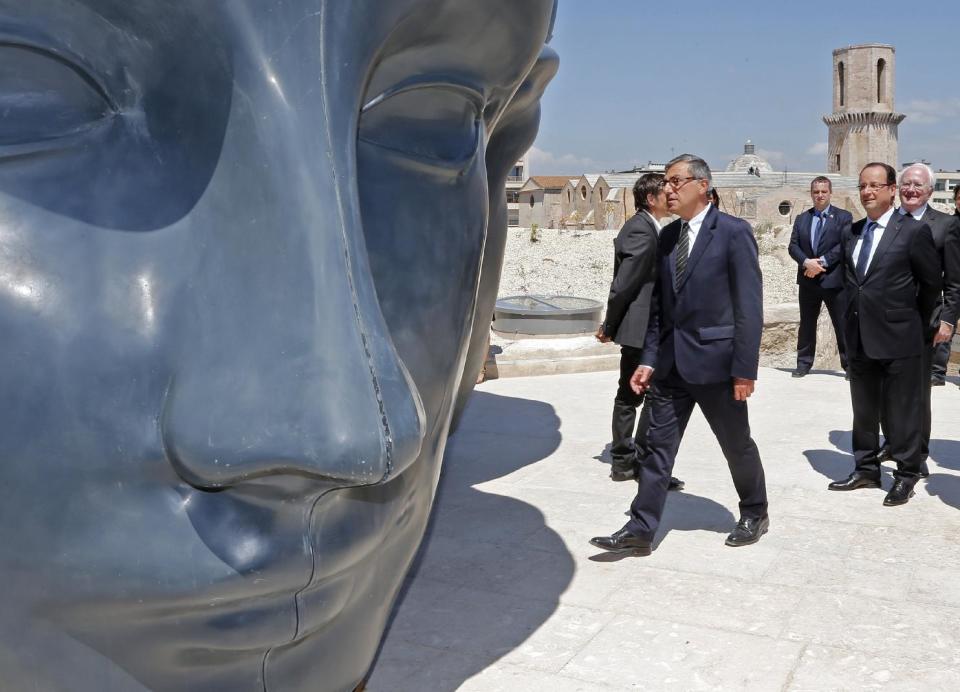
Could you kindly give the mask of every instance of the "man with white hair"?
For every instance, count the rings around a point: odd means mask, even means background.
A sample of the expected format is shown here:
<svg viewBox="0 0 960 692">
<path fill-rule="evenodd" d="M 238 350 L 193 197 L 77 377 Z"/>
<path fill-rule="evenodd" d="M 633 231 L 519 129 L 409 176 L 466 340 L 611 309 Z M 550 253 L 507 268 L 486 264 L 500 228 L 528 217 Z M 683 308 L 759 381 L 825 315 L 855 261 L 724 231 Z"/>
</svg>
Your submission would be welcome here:
<svg viewBox="0 0 960 692">
<path fill-rule="evenodd" d="M 904 168 L 899 177 L 900 214 L 907 214 L 929 226 L 939 255 L 943 280 L 943 293 L 940 304 L 934 314 L 935 323 L 930 327 L 938 329 L 934 342 L 925 352 L 923 360 L 925 386 L 921 450 L 925 469 L 931 431 L 931 386 L 944 386 L 951 341 L 960 309 L 960 218 L 939 211 L 929 206 L 928 202 L 934 187 L 935 176 L 931 168 L 923 163 L 916 163 Z"/>
</svg>

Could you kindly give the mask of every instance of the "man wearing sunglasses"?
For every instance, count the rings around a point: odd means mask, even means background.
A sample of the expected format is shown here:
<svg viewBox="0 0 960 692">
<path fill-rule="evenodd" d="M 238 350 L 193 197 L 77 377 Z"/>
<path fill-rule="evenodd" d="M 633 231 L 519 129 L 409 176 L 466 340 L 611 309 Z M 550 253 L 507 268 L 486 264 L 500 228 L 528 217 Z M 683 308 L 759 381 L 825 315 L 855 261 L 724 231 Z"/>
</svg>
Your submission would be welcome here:
<svg viewBox="0 0 960 692">
<path fill-rule="evenodd" d="M 733 547 L 756 543 L 769 527 L 764 471 L 757 447 L 750 434 L 746 399 L 752 394 L 757 374 L 763 320 L 762 284 L 757 245 L 750 226 L 744 221 L 718 211 L 709 201 L 712 173 L 704 160 L 686 153 L 668 163 L 666 173 L 668 209 L 681 218 L 662 229 L 658 257 L 658 276 L 650 321 L 641 361 L 630 382 L 636 392 L 647 391 L 652 406 L 647 442 L 651 452 L 640 465 L 638 493 L 632 502 L 628 524 L 612 535 L 592 538 L 591 544 L 612 552 L 649 556 L 664 507 L 673 464 L 693 408 L 699 406 L 720 444 L 740 499 L 740 521 L 725 542 Z"/>
</svg>

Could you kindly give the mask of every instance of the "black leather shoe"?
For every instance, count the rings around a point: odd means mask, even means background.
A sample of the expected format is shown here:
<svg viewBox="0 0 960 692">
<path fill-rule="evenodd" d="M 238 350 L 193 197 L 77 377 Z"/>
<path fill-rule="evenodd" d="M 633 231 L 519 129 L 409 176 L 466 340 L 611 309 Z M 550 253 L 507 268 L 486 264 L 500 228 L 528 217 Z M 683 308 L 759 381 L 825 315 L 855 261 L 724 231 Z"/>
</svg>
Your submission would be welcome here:
<svg viewBox="0 0 960 692">
<path fill-rule="evenodd" d="M 849 491 L 864 488 L 881 488 L 879 474 L 875 475 L 859 471 L 854 471 L 845 480 L 831 482 L 828 486 L 828 490 L 841 491 Z"/>
<path fill-rule="evenodd" d="M 619 466 L 615 465 L 611 467 L 610 478 L 614 481 L 618 482 L 623 481 L 634 480 L 636 477 L 637 470 L 635 466 Z"/>
<path fill-rule="evenodd" d="M 671 477 L 669 482 L 668 489 L 670 491 L 682 491 L 685 486 L 685 482 L 675 477 Z"/>
<path fill-rule="evenodd" d="M 932 379 L 930 383 L 931 387 L 945 386 L 945 381 L 941 380 Z"/>
<path fill-rule="evenodd" d="M 898 478 L 891 489 L 887 494 L 883 502 L 884 506 L 896 506 L 906 504 L 910 498 L 914 496 L 915 493 L 913 489 L 916 481 Z"/>
<path fill-rule="evenodd" d="M 749 545 L 756 543 L 769 529 L 769 519 L 766 514 L 762 517 L 741 517 L 736 527 L 728 536 L 725 542 L 727 546 L 737 547 Z"/>
<path fill-rule="evenodd" d="M 805 376 L 809 373 L 809 369 L 802 369 L 798 368 L 792 372 L 792 378 L 801 378 Z"/>
<path fill-rule="evenodd" d="M 646 556 L 650 555 L 652 550 L 650 541 L 637 537 L 625 528 L 619 530 L 610 536 L 603 536 L 591 538 L 589 542 L 596 547 L 615 553 L 629 553 L 638 556 Z"/>
</svg>

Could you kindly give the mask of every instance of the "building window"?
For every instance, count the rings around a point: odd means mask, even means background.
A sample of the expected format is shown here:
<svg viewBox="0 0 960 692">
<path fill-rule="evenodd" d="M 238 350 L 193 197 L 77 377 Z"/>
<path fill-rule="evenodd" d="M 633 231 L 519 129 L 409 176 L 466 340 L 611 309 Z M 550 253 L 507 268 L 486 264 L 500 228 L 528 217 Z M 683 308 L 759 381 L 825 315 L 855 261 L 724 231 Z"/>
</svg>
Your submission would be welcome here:
<svg viewBox="0 0 960 692">
<path fill-rule="evenodd" d="M 885 73 L 885 59 L 879 59 L 877 63 L 877 103 L 882 103 L 886 96 Z"/>
<path fill-rule="evenodd" d="M 841 107 L 844 106 L 845 98 L 845 81 L 844 66 L 843 62 L 839 62 L 838 67 L 839 89 L 839 104 Z"/>
<path fill-rule="evenodd" d="M 520 199 L 519 198 L 519 192 L 515 191 L 507 191 L 507 203 L 519 203 Z"/>
<path fill-rule="evenodd" d="M 529 205 L 532 209 L 535 205 L 535 202 L 534 195 L 531 194 L 529 198 Z"/>
<path fill-rule="evenodd" d="M 516 209 L 508 209 L 508 226 L 519 226 L 519 211 Z"/>
<path fill-rule="evenodd" d="M 568 189 L 567 191 L 568 203 L 571 202 L 572 198 L 571 191 Z"/>
<path fill-rule="evenodd" d="M 841 162 L 840 154 L 836 154 L 835 159 L 835 163 L 837 172 L 841 171 L 840 170 Z"/>
<path fill-rule="evenodd" d="M 598 188 L 599 194 L 599 198 L 602 202 L 603 198 L 603 189 L 601 186 L 600 188 Z"/>
<path fill-rule="evenodd" d="M 935 183 L 934 190 L 939 192 L 946 190 L 946 181 L 942 180 L 937 180 Z"/>
<path fill-rule="evenodd" d="M 788 201 L 784 200 L 778 205 L 778 210 L 781 215 L 786 217 L 789 216 L 792 210 L 792 203 Z"/>
<path fill-rule="evenodd" d="M 584 200 L 588 199 L 587 198 L 587 190 L 586 186 L 582 186 L 581 189 L 581 195 Z"/>
</svg>

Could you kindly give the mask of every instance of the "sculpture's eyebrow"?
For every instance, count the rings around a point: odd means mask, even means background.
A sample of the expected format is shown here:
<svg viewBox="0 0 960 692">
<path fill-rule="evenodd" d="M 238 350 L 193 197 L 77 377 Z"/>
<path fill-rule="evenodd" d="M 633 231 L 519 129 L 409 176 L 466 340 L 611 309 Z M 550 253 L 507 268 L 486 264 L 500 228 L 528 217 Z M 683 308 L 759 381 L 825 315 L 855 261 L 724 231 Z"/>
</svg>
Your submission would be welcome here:
<svg viewBox="0 0 960 692">
<path fill-rule="evenodd" d="M 478 113 L 482 111 L 485 102 L 485 98 L 481 90 L 470 82 L 453 78 L 448 75 L 423 74 L 408 78 L 383 91 L 365 104 L 361 109 L 361 113 L 371 110 L 393 96 L 415 90 L 435 88 L 440 88 L 461 93 L 464 97 L 475 105 Z"/>
</svg>

